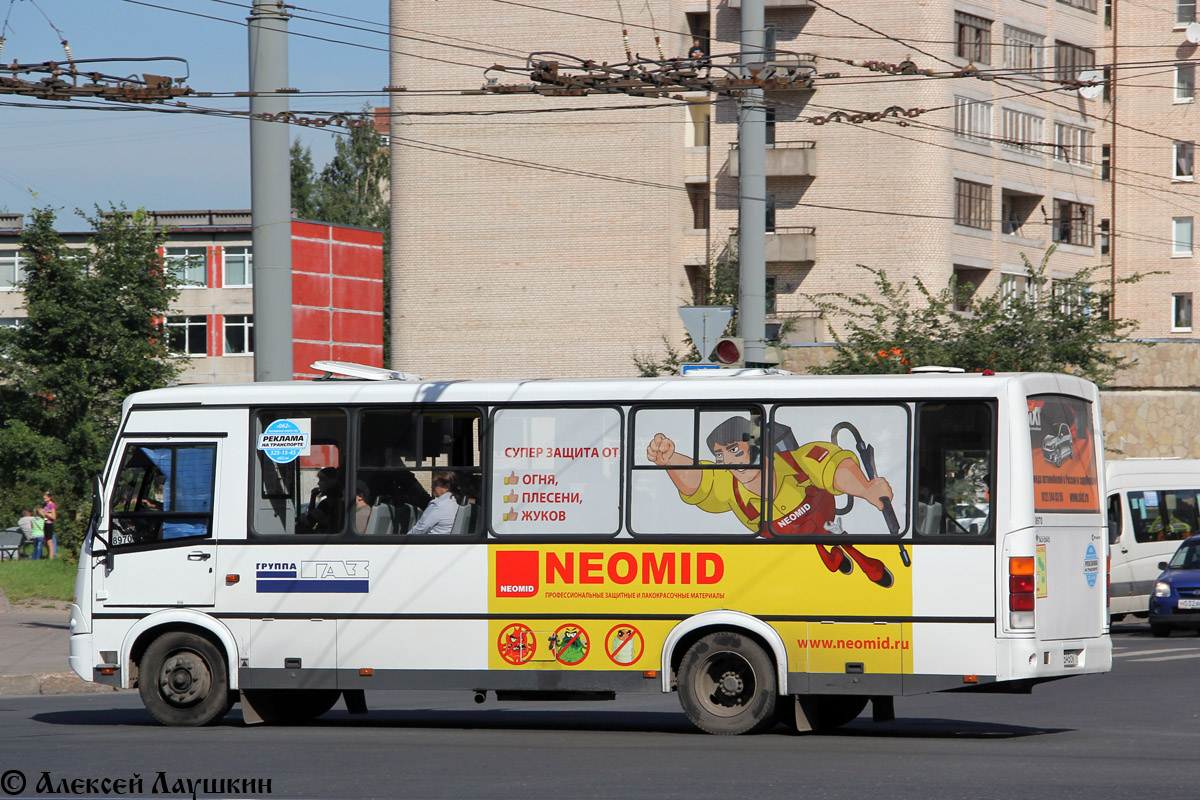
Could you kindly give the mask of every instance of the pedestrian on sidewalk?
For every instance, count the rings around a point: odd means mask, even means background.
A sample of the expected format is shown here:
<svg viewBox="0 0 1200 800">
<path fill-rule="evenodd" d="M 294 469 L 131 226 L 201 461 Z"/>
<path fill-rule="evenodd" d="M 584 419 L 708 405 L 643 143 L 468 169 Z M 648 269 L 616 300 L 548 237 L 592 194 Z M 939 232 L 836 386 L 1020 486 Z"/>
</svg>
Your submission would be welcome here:
<svg viewBox="0 0 1200 800">
<path fill-rule="evenodd" d="M 31 532 L 30 537 L 35 546 L 30 560 L 39 560 L 42 558 L 45 529 L 45 521 L 41 515 L 41 509 L 38 509 L 37 516 L 33 517 L 31 521 Z"/>
<path fill-rule="evenodd" d="M 17 525 L 21 531 L 23 536 L 23 543 L 33 543 L 33 528 L 35 517 L 30 509 L 22 509 Z"/>
<path fill-rule="evenodd" d="M 40 512 L 45 521 L 44 534 L 45 545 L 48 558 L 52 559 L 56 557 L 56 539 L 54 531 L 57 514 L 56 505 L 49 491 L 43 493 L 44 504 Z"/>
</svg>

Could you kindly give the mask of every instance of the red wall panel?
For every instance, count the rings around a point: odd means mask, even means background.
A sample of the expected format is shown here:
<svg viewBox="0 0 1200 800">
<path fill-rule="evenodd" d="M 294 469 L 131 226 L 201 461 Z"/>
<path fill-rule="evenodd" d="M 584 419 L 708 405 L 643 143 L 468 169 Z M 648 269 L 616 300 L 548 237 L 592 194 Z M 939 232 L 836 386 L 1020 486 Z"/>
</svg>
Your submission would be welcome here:
<svg viewBox="0 0 1200 800">
<path fill-rule="evenodd" d="M 337 343 L 368 344 L 382 344 L 382 315 L 345 313 L 334 313 L 333 318 L 333 329 L 332 342 Z"/>
</svg>

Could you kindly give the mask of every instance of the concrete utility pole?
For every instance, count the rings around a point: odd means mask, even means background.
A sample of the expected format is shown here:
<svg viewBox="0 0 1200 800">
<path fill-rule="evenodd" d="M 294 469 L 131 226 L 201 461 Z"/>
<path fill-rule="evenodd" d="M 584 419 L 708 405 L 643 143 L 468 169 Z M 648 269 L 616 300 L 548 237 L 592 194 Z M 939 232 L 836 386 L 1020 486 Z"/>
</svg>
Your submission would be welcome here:
<svg viewBox="0 0 1200 800">
<path fill-rule="evenodd" d="M 289 128 L 286 123 L 265 121 L 258 115 L 283 113 L 288 110 L 287 96 L 276 91 L 288 87 L 287 14 L 282 0 L 254 0 L 252 12 L 248 19 L 249 49 L 250 129 L 252 240 L 254 282 L 253 301 L 255 337 L 255 381 L 289 381 L 293 379 L 290 164 L 289 159 Z"/>
<path fill-rule="evenodd" d="M 765 324 L 766 312 L 765 238 L 766 232 L 766 183 L 765 174 L 766 112 L 763 88 L 749 88 L 741 94 L 738 103 L 739 230 L 738 241 L 739 275 L 738 332 L 745 342 L 744 362 L 747 367 L 766 366 Z M 764 62 L 764 0 L 743 0 L 741 11 L 740 49 L 742 78 L 751 78 L 749 65 Z"/>
</svg>

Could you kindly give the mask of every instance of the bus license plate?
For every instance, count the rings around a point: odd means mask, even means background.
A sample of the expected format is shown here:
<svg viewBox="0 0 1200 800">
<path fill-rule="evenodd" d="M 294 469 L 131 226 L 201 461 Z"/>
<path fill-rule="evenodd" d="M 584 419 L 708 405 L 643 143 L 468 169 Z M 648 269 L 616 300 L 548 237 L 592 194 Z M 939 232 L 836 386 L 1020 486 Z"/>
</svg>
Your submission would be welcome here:
<svg viewBox="0 0 1200 800">
<path fill-rule="evenodd" d="M 1196 609 L 1200 608 L 1200 599 L 1180 599 L 1178 602 L 1178 608 L 1183 609 Z"/>
<path fill-rule="evenodd" d="M 1080 651 L 1076 650 L 1064 651 L 1064 667 L 1069 668 L 1079 666 L 1080 655 Z"/>
</svg>

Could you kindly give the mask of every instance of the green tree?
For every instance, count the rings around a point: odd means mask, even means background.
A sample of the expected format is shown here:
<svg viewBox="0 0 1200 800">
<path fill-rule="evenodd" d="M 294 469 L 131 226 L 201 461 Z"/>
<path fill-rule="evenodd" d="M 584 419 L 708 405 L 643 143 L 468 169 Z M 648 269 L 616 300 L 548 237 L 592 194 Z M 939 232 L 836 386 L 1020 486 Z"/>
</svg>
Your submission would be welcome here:
<svg viewBox="0 0 1200 800">
<path fill-rule="evenodd" d="M 0 332 L 0 493 L 9 507 L 0 510 L 10 514 L 40 498 L 40 491 L 51 490 L 60 501 L 60 542 L 68 547 L 79 540 L 72 513 L 89 500 L 91 476 L 100 470 L 119 421 L 121 402 L 130 393 L 163 386 L 177 375 L 184 365 L 169 355 L 163 322 L 178 290 L 170 286 L 157 250 L 166 239 L 142 209 L 131 213 L 118 209 L 83 217 L 95 231 L 87 249 L 68 249 L 55 229 L 56 211 L 45 207 L 33 211 L 20 239 L 25 276 L 21 284 L 27 317 L 21 326 Z"/>
<path fill-rule="evenodd" d="M 947 287 L 935 293 L 917 278 L 912 285 L 892 281 L 884 270 L 858 265 L 873 275 L 875 292 L 858 294 L 828 293 L 810 298 L 828 319 L 844 321 L 845 333 L 830 328 L 837 349 L 832 363 L 812 371 L 827 374 L 903 373 L 923 364 L 956 367 L 969 371 L 1040 371 L 1078 374 L 1102 386 L 1128 363 L 1108 345 L 1127 339 L 1136 330 L 1137 322 L 1110 317 L 1112 295 L 1110 283 L 1093 279 L 1098 267 L 1082 270 L 1067 281 L 1050 281 L 1045 272 L 1053 247 L 1036 267 L 1024 258 L 1028 287 L 1021 293 L 1001 287 L 989 295 L 980 295 L 968 284 L 960 286 L 952 279 Z M 1146 276 L 1137 274 L 1119 282 L 1134 283 Z"/>
</svg>

